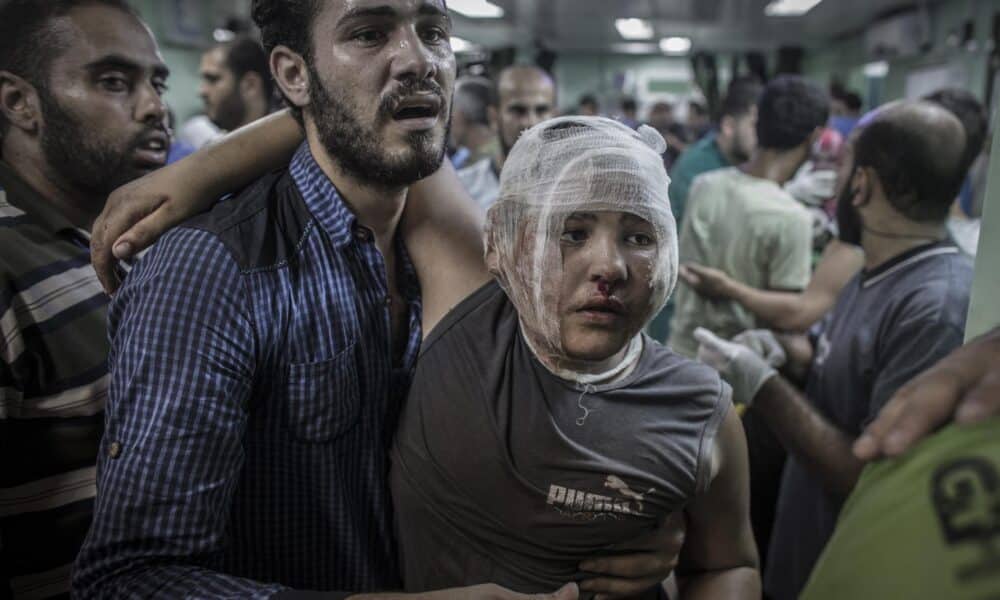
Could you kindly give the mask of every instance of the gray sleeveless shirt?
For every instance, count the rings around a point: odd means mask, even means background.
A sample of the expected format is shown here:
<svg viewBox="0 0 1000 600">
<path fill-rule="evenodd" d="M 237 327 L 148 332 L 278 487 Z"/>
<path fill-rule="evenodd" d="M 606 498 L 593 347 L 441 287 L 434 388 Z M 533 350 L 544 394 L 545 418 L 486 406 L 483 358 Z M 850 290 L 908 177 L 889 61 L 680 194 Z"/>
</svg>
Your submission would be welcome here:
<svg viewBox="0 0 1000 600">
<path fill-rule="evenodd" d="M 581 387 L 554 376 L 536 360 L 520 334 L 517 313 L 500 287 L 490 282 L 452 310 L 425 341 L 394 445 L 391 479 L 405 587 L 412 592 L 491 582 L 525 593 L 552 592 L 564 583 L 585 578 L 576 567 L 581 560 L 610 553 L 608 546 L 628 542 L 657 527 L 662 518 L 679 509 L 708 486 L 713 439 L 730 405 L 730 390 L 708 366 L 682 358 L 647 337 L 639 364 L 631 375 L 616 384 Z"/>
</svg>

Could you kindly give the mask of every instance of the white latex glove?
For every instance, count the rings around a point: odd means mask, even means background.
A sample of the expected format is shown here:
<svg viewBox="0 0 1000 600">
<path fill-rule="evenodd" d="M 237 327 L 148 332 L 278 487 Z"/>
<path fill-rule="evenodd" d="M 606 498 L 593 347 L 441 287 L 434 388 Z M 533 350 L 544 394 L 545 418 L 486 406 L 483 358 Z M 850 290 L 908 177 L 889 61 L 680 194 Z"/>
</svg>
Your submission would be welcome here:
<svg viewBox="0 0 1000 600">
<path fill-rule="evenodd" d="M 811 207 L 820 206 L 833 196 L 836 188 L 837 174 L 834 170 L 813 170 L 813 165 L 811 161 L 805 163 L 797 172 L 793 179 L 785 184 L 785 190 L 800 202 Z"/>
<path fill-rule="evenodd" d="M 776 369 L 782 368 L 787 363 L 787 354 L 775 335 L 771 330 L 763 329 L 745 330 L 732 339 L 733 343 L 741 344 L 752 350 L 760 356 L 772 367 Z"/>
<path fill-rule="evenodd" d="M 699 342 L 698 359 L 717 370 L 733 389 L 733 401 L 737 404 L 751 405 L 755 396 L 766 381 L 778 373 L 765 359 L 743 344 L 723 340 L 707 329 L 697 328 L 694 334 L 695 339 Z"/>
</svg>

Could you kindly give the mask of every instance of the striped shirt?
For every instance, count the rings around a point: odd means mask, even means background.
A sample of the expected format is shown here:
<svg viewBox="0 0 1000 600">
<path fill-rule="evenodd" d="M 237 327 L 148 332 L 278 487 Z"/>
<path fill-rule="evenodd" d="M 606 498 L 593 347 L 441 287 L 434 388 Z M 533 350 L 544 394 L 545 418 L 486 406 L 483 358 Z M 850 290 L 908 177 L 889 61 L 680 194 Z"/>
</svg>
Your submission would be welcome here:
<svg viewBox="0 0 1000 600">
<path fill-rule="evenodd" d="M 0 507 L 0 598 L 28 599 L 67 596 L 70 585 L 70 568 L 90 525 L 95 489 L 96 455 L 103 428 L 103 410 L 108 388 L 107 362 L 106 297 L 91 266 L 87 235 L 74 227 L 4 163 L 0 162 L 0 287 Z"/>
<path fill-rule="evenodd" d="M 106 433 L 99 454 L 99 481 L 94 523 L 77 563 L 73 591 L 80 597 L 266 597 L 291 590 L 376 591 L 400 586 L 387 478 L 388 453 L 399 410 L 410 381 L 421 338 L 419 289 L 403 245 L 397 241 L 399 288 L 409 308 L 406 352 L 394 363 L 386 267 L 370 230 L 361 226 L 303 144 L 287 170 L 264 177 L 233 200 L 165 235 L 124 281 L 110 308 L 111 382 Z"/>
</svg>

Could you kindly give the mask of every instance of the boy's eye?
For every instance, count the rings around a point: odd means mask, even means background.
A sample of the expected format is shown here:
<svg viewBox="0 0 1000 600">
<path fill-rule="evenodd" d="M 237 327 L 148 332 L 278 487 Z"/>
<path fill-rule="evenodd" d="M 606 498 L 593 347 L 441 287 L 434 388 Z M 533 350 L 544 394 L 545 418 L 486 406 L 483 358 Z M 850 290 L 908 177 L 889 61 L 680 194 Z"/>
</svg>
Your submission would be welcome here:
<svg viewBox="0 0 1000 600">
<path fill-rule="evenodd" d="M 647 234 L 641 233 L 632 234 L 627 237 L 627 242 L 640 246 L 647 246 L 652 245 L 656 242 L 653 237 Z"/>
<path fill-rule="evenodd" d="M 578 243 L 587 240 L 587 232 L 580 229 L 572 229 L 564 231 L 561 237 L 561 242 Z"/>
</svg>

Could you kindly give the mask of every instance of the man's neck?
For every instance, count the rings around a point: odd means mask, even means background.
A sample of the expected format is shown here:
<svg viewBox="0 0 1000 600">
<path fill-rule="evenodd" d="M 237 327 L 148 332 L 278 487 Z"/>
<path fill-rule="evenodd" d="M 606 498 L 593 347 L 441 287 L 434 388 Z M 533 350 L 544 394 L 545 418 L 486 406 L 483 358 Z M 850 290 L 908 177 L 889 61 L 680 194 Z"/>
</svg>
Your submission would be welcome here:
<svg viewBox="0 0 1000 600">
<path fill-rule="evenodd" d="M 915 248 L 947 239 L 947 230 L 945 224 L 921 224 L 909 222 L 898 221 L 894 223 L 874 224 L 871 228 L 865 227 L 862 234 L 862 245 L 865 256 L 865 269 L 870 271 Z"/>
<path fill-rule="evenodd" d="M 3 148 L 3 159 L 20 178 L 68 220 L 71 225 L 89 232 L 93 224 L 103 207 L 107 198 L 98 198 L 73 187 L 50 165 L 45 161 L 40 149 L 11 147 L 8 145 Z"/>
<path fill-rule="evenodd" d="M 767 149 L 757 149 L 749 161 L 740 166 L 741 170 L 747 174 L 756 177 L 769 180 L 779 185 L 783 185 L 792 178 L 802 164 L 804 158 L 798 150 L 788 151 L 779 151 Z"/>
<path fill-rule="evenodd" d="M 372 230 L 383 253 L 390 247 L 404 208 L 408 188 L 404 187 L 397 188 L 381 186 L 371 182 L 363 181 L 344 171 L 313 136 L 309 136 L 309 143 L 312 154 L 320 168 L 332 182 L 343 199 L 355 215 L 360 225 Z"/>
<path fill-rule="evenodd" d="M 247 125 L 267 116 L 269 113 L 267 103 L 261 99 L 248 101 L 247 105 L 246 116 L 244 120 L 236 129 Z"/>
</svg>

